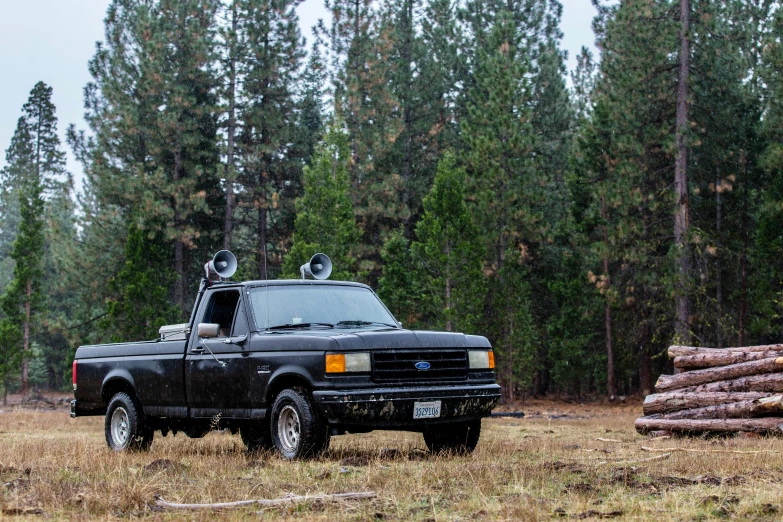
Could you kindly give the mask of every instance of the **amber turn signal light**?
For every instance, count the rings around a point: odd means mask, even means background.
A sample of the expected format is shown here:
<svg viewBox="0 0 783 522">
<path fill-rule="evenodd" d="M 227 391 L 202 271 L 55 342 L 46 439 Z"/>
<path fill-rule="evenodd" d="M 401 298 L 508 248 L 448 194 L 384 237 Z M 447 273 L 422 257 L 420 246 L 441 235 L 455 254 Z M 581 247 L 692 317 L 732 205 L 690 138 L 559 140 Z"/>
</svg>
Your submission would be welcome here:
<svg viewBox="0 0 783 522">
<path fill-rule="evenodd" d="M 346 369 L 345 356 L 344 354 L 326 354 L 325 365 L 326 369 L 326 373 L 345 373 Z"/>
<path fill-rule="evenodd" d="M 495 368 L 495 363 L 494 354 L 492 350 L 488 350 L 488 362 L 489 362 L 488 366 L 491 370 Z"/>
</svg>

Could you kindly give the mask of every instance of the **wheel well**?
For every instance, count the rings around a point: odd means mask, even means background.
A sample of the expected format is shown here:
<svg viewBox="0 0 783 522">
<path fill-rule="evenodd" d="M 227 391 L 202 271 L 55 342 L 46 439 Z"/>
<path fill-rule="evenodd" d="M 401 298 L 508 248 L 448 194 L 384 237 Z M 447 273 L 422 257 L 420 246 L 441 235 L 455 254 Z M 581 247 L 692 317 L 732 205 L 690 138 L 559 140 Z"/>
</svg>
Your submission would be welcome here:
<svg viewBox="0 0 783 522">
<path fill-rule="evenodd" d="M 286 374 L 275 379 L 267 390 L 266 401 L 267 407 L 271 408 L 274 401 L 278 394 L 285 389 L 296 387 L 300 387 L 310 391 L 312 387 L 309 381 L 303 376 L 295 374 Z"/>
<path fill-rule="evenodd" d="M 115 394 L 123 391 L 132 397 L 135 397 L 135 392 L 130 383 L 123 379 L 119 378 L 114 378 L 104 384 L 101 396 L 103 404 L 108 406 L 108 403 Z"/>
</svg>

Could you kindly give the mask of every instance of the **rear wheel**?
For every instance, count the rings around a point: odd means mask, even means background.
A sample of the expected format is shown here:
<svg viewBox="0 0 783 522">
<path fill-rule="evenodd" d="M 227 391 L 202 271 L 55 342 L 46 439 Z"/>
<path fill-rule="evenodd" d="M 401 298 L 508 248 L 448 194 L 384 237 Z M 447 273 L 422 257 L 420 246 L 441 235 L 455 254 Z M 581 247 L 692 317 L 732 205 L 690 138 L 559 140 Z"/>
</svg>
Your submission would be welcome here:
<svg viewBox="0 0 783 522">
<path fill-rule="evenodd" d="M 313 456 L 322 452 L 328 448 L 329 438 L 326 424 L 322 420 L 313 406 L 309 393 L 300 387 L 282 391 L 277 397 L 272 408 L 272 414 L 270 419 L 272 442 L 283 457 L 290 459 Z"/>
<path fill-rule="evenodd" d="M 429 450 L 433 453 L 439 453 L 443 452 L 463 454 L 471 453 L 475 448 L 479 440 L 481 428 L 481 419 L 461 423 L 441 425 L 431 429 L 423 433 L 425 442 Z"/>
<path fill-rule="evenodd" d="M 154 431 L 144 424 L 143 415 L 141 406 L 135 399 L 125 392 L 119 392 L 113 396 L 107 409 L 105 420 L 105 435 L 108 446 L 115 451 L 145 451 L 149 449 L 153 441 Z"/>
</svg>

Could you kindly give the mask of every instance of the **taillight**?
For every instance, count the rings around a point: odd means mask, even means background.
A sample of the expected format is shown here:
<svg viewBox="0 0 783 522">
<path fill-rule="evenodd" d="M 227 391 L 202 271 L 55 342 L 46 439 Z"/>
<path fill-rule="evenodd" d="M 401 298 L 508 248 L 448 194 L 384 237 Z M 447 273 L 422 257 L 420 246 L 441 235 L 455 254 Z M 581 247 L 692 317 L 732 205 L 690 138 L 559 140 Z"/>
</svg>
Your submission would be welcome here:
<svg viewBox="0 0 783 522">
<path fill-rule="evenodd" d="M 77 360 L 74 360 L 72 366 L 72 378 L 73 390 L 76 391 L 77 387 Z"/>
</svg>

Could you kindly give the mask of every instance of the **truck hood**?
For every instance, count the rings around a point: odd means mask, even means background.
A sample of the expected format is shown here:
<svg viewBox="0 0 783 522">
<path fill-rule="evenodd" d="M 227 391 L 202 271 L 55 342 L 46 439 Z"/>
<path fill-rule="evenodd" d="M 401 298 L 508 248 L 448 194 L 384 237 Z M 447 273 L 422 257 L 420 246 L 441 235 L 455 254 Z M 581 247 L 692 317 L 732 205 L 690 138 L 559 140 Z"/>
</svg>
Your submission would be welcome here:
<svg viewBox="0 0 783 522">
<path fill-rule="evenodd" d="M 483 347 L 492 348 L 486 337 L 467 335 L 461 333 L 401 330 L 393 330 L 373 330 L 343 331 L 338 334 L 332 330 L 330 336 L 337 344 L 341 350 L 349 351 L 383 349 L 424 348 L 479 348 Z"/>
</svg>

